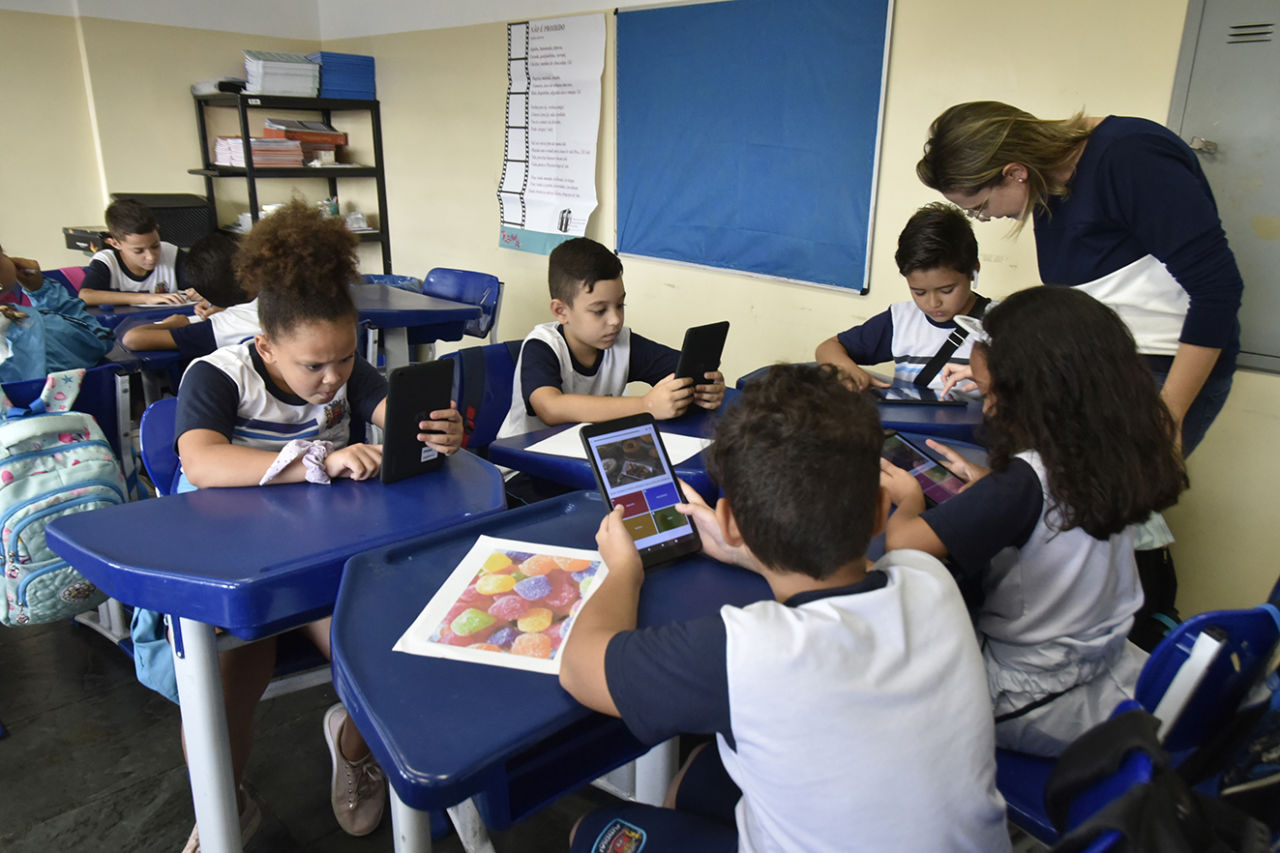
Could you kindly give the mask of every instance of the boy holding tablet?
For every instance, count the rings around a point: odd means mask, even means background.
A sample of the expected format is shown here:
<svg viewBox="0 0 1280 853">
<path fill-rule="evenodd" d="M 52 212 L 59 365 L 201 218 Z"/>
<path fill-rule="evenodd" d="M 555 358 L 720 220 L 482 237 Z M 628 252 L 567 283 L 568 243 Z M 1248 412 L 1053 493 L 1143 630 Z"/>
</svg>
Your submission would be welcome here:
<svg viewBox="0 0 1280 853">
<path fill-rule="evenodd" d="M 821 343 L 815 350 L 816 361 L 835 365 L 849 376 L 856 390 L 888 386 L 858 366 L 894 361 L 894 379 L 939 391 L 943 389 L 942 367 L 948 363 L 967 364 L 973 341 L 955 321 L 957 314 L 980 318 L 992 301 L 972 291 L 972 283 L 979 266 L 977 242 L 965 213 L 950 204 L 934 203 L 920 208 L 909 220 L 900 235 L 895 260 L 911 291 L 912 302 L 892 303 L 887 310 Z"/>
<path fill-rule="evenodd" d="M 709 461 L 725 494 L 713 510 L 688 490 L 689 502 L 678 506 L 696 522 L 707 555 L 761 574 L 775 597 L 743 608 L 727 606 L 711 617 L 636 630 L 637 605 L 644 574 L 619 508 L 604 519 L 596 539 L 610 573 L 578 615 L 562 657 L 561 685 L 586 706 L 621 718 L 640 740 L 654 744 L 680 733 L 716 733 L 716 748 L 696 750 L 674 782 L 665 808 L 634 806 L 586 815 L 575 829 L 574 852 L 632 849 L 719 851 L 758 850 L 940 850 L 1009 851 L 1003 801 L 995 787 L 993 725 L 982 660 L 964 603 L 942 563 L 917 551 L 891 552 L 872 565 L 864 558 L 872 536 L 884 526 L 889 502 L 879 480 L 882 434 L 873 404 L 842 385 L 836 370 L 826 366 L 783 365 L 746 388 L 718 426 Z"/>
<path fill-rule="evenodd" d="M 674 376 L 680 352 L 633 333 L 624 323 L 624 291 L 621 260 L 599 242 L 584 237 L 570 239 L 553 249 L 547 266 L 553 321 L 536 326 L 523 342 L 515 373 L 511 408 L 498 433 L 499 438 L 528 432 L 551 425 L 573 422 L 596 422 L 648 411 L 658 420 L 678 417 L 692 404 L 713 410 L 719 406 L 726 390 L 721 372 L 707 371 L 704 384 Z M 643 381 L 654 387 L 644 396 L 621 396 L 630 381 Z"/>
</svg>

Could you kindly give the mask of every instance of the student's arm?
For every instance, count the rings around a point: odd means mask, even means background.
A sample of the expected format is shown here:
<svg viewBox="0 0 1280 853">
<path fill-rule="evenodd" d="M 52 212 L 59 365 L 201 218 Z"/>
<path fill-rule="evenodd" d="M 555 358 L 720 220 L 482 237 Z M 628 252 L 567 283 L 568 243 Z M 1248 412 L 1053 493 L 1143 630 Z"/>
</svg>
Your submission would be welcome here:
<svg viewBox="0 0 1280 853">
<path fill-rule="evenodd" d="M 448 456 L 460 450 L 463 434 L 463 426 L 461 416 L 456 407 L 456 401 L 451 401 L 451 408 L 443 410 L 436 410 L 429 413 L 429 419 L 418 422 L 421 432 L 417 435 L 417 439 L 443 455 Z M 385 427 L 385 418 L 386 402 L 385 397 L 375 409 L 370 418 L 370 422 L 381 429 Z"/>
<path fill-rule="evenodd" d="M 1160 392 L 1161 397 L 1174 419 L 1174 436 L 1180 448 L 1182 423 L 1189 408 L 1211 373 L 1222 350 L 1180 342 L 1178 346 L 1165 382 Z"/>
<path fill-rule="evenodd" d="M 881 482 L 896 509 L 888 519 L 885 535 L 885 550 L 912 549 L 923 551 L 939 558 L 945 557 L 949 551 L 928 523 L 920 517 L 925 509 L 924 495 L 914 476 L 885 459 L 881 459 Z"/>
<path fill-rule="evenodd" d="M 658 420 L 670 419 L 684 413 L 693 398 L 692 382 L 688 379 L 676 380 L 673 373 L 661 381 L 643 396 L 610 397 L 578 394 L 566 394 L 553 386 L 542 386 L 529 395 L 529 399 L 536 415 L 548 425 L 579 422 L 595 422 L 648 412 Z"/>
<path fill-rule="evenodd" d="M 637 381 L 656 386 L 675 371 L 679 365 L 680 351 L 633 332 L 630 336 L 630 346 L 628 372 L 628 383 Z M 703 377 L 694 379 L 693 394 L 690 403 L 709 410 L 718 409 L 725 395 L 725 384 L 723 374 L 718 370 L 706 372 Z"/>
<path fill-rule="evenodd" d="M 622 507 L 616 507 L 602 522 L 596 537 L 597 544 L 608 571 L 607 576 L 576 617 L 569 639 L 562 652 L 560 683 L 579 702 L 594 710 L 614 716 L 621 716 L 606 682 L 605 655 L 610 641 L 620 632 L 634 629 L 643 574 L 641 561 L 632 539 L 622 522 Z"/>
<path fill-rule="evenodd" d="M 184 472 L 191 483 L 200 488 L 230 487 L 258 485 L 279 454 L 275 451 L 257 449 L 231 443 L 226 436 L 212 430 L 197 429 L 184 432 L 178 439 L 178 449 Z M 345 478 L 363 480 L 376 476 L 381 466 L 381 446 L 356 444 L 332 452 L 324 460 L 325 472 L 333 479 Z M 302 458 L 294 460 L 271 480 L 270 484 L 304 482 L 306 477 Z"/>
<path fill-rule="evenodd" d="M 877 364 L 892 359 L 892 342 L 893 328 L 891 311 L 886 311 L 871 318 L 864 323 L 823 341 L 815 350 L 815 359 L 822 364 L 831 364 L 848 375 L 855 390 L 861 391 L 871 387 L 889 387 L 890 383 L 873 376 L 861 368 L 858 363 Z"/>
<path fill-rule="evenodd" d="M 101 290 L 82 285 L 79 294 L 80 298 L 88 305 L 187 305 L 187 299 L 180 293 L 161 293 L 127 292 L 111 290 Z"/>
<path fill-rule="evenodd" d="M 138 325 L 126 331 L 119 341 L 127 348 L 136 351 L 169 350 L 179 349 L 173 334 L 173 329 L 189 325 L 190 320 L 186 315 L 176 314 L 157 322 Z"/>
</svg>

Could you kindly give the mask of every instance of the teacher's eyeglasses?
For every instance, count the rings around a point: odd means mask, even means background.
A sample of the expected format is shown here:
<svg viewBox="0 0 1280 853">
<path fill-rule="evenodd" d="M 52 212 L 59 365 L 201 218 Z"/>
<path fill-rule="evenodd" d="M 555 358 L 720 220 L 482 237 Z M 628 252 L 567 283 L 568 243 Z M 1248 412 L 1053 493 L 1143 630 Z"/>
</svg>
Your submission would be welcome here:
<svg viewBox="0 0 1280 853">
<path fill-rule="evenodd" d="M 996 187 L 992 186 L 989 190 L 986 198 L 979 204 L 973 207 L 963 209 L 967 216 L 980 222 L 989 222 L 992 217 L 986 213 L 992 196 Z"/>
</svg>

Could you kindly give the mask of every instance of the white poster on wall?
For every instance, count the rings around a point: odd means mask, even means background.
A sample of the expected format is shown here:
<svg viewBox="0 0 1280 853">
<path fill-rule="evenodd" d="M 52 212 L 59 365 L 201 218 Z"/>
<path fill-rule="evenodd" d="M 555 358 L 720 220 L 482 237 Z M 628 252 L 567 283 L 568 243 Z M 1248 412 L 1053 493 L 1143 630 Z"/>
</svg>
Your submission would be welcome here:
<svg viewBox="0 0 1280 853">
<path fill-rule="evenodd" d="M 568 237 L 584 235 L 588 218 L 597 205 L 595 178 L 605 40 L 605 19 L 600 14 L 508 24 L 508 86 L 503 169 L 498 192 L 500 218 L 500 246 L 545 254 Z"/>
</svg>

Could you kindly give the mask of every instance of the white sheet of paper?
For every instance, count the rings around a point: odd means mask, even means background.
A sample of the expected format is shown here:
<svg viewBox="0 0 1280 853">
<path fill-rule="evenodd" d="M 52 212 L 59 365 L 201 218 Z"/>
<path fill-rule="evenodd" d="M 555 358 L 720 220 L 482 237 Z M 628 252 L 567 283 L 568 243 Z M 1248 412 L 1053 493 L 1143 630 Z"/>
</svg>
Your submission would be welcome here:
<svg viewBox="0 0 1280 853">
<path fill-rule="evenodd" d="M 554 675 L 559 673 L 561 648 L 568 640 L 574 616 L 609 573 L 598 552 L 496 538 L 482 535 L 393 647 L 394 652 L 503 666 Z M 469 630 L 472 643 L 453 631 Z M 493 591 L 486 592 L 486 584 L 496 582 Z M 514 583 L 503 575 L 523 579 Z M 498 599 L 512 599 L 500 605 Z"/>
<path fill-rule="evenodd" d="M 529 446 L 529 451 L 586 460 L 586 456 L 580 435 L 583 424 L 578 424 L 570 428 Z M 659 428 L 663 444 L 670 458 L 672 465 L 678 465 L 693 457 L 712 444 L 712 439 L 689 436 L 665 431 Z"/>
</svg>

